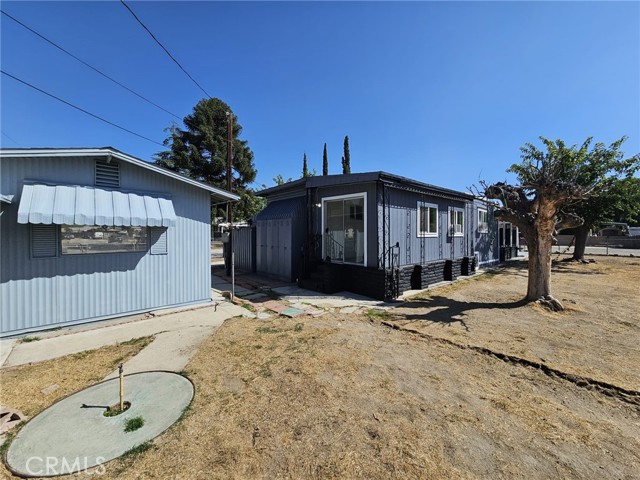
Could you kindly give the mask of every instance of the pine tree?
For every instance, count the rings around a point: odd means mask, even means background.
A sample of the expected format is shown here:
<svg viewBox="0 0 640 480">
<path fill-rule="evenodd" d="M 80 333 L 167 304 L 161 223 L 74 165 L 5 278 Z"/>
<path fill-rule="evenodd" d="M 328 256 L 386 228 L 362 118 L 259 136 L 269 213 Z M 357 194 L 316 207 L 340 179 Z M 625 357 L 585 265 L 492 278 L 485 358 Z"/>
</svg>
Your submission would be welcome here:
<svg viewBox="0 0 640 480">
<path fill-rule="evenodd" d="M 327 147 L 325 142 L 324 146 L 323 157 L 323 176 L 324 176 L 328 175 L 328 166 Z"/>
<path fill-rule="evenodd" d="M 222 189 L 227 189 L 227 145 L 228 112 L 232 112 L 228 104 L 217 98 L 207 98 L 198 102 L 191 113 L 184 118 L 184 129 L 173 123 L 167 130 L 169 134 L 163 143 L 168 149 L 155 154 L 155 163 L 161 166 Z M 255 180 L 257 171 L 253 160 L 254 156 L 246 140 L 239 139 L 242 129 L 235 114 L 231 113 L 233 117 L 232 144 L 233 192 L 247 198 L 254 194 L 247 186 Z M 234 216 L 239 219 L 248 218 L 257 212 L 242 206 L 258 204 L 253 200 L 245 202 L 241 201 L 234 204 Z M 216 212 L 214 216 L 220 216 L 221 212 Z"/>
<path fill-rule="evenodd" d="M 343 174 L 350 174 L 351 172 L 350 161 L 349 140 L 348 136 L 345 136 L 344 143 L 344 155 L 342 159 Z"/>
<path fill-rule="evenodd" d="M 305 178 L 310 176 L 308 169 L 307 158 L 306 153 L 305 151 L 303 158 L 303 164 L 302 177 Z"/>
</svg>

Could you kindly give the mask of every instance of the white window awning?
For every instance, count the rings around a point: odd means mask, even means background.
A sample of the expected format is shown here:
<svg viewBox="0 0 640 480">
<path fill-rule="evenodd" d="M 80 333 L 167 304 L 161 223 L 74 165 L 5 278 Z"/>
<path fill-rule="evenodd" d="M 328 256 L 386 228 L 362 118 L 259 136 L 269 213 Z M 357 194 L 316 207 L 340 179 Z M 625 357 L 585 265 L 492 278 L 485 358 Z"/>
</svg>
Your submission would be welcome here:
<svg viewBox="0 0 640 480">
<path fill-rule="evenodd" d="M 141 194 L 107 190 L 85 186 L 73 186 L 30 184 L 24 184 L 18 210 L 18 223 L 23 224 L 93 225 L 120 226 L 139 226 L 166 227 L 175 226 L 176 216 L 171 199 Z"/>
</svg>

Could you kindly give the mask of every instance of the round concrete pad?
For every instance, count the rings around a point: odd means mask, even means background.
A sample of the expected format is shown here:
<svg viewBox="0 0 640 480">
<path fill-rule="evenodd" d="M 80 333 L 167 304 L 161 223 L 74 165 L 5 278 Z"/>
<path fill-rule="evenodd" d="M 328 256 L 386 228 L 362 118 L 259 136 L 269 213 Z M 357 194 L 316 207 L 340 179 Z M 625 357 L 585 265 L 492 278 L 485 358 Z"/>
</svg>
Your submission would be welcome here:
<svg viewBox="0 0 640 480">
<path fill-rule="evenodd" d="M 6 463 L 13 472 L 21 476 L 52 476 L 82 471 L 102 464 L 121 455 L 131 448 L 156 437 L 179 419 L 183 411 L 190 403 L 194 395 L 194 388 L 191 382 L 183 376 L 168 372 L 145 372 L 125 376 L 125 400 L 131 402 L 131 406 L 126 412 L 114 417 L 104 417 L 104 408 L 82 408 L 83 404 L 90 406 L 116 405 L 119 401 L 119 379 L 114 379 L 97 384 L 63 399 L 38 415 L 25 425 L 12 442 L 7 452 Z M 125 434 L 124 425 L 127 420 L 139 416 L 143 416 L 144 424 L 140 429 Z"/>
</svg>

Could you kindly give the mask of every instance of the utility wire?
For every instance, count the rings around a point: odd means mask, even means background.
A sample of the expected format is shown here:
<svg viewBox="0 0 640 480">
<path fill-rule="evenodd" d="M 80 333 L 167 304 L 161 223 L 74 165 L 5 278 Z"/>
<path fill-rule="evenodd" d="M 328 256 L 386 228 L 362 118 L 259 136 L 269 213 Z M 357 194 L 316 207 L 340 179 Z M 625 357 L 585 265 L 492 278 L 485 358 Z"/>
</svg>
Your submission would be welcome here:
<svg viewBox="0 0 640 480">
<path fill-rule="evenodd" d="M 0 73 L 1 73 L 27 86 L 61 102 L 67 105 L 88 115 L 126 132 L 153 143 L 160 146 L 164 147 L 166 146 L 151 139 L 112 122 L 68 102 L 31 84 L 0 69 Z"/>
<path fill-rule="evenodd" d="M 131 14 L 137 21 L 147 32 L 153 39 L 165 52 L 171 59 L 208 98 L 212 98 L 203 88 L 185 69 L 172 55 L 147 27 L 138 17 L 133 11 L 125 2 L 124 0 L 120 0 L 120 2 Z"/>
<path fill-rule="evenodd" d="M 96 72 L 116 84 L 150 104 L 167 113 L 180 120 L 182 119 L 179 116 L 169 111 L 121 83 L 78 57 L 31 28 L 14 17 L 4 11 L 0 10 L 1 13 L 42 39 L 50 44 Z"/>
<path fill-rule="evenodd" d="M 23 146 L 19 143 L 5 132 L 4 130 L 0 130 L 1 134 L 14 143 L 20 147 L 22 147 Z"/>
</svg>

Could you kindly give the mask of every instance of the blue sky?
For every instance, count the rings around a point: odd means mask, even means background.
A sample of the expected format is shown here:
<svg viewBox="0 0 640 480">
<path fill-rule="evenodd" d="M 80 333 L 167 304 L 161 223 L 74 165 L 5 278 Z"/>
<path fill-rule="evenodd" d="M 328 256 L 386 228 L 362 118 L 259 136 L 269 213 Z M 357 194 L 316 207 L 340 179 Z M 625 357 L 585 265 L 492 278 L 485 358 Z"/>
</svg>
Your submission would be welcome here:
<svg viewBox="0 0 640 480">
<path fill-rule="evenodd" d="M 327 142 L 330 173 L 341 173 L 343 136 L 350 135 L 352 172 L 382 170 L 462 191 L 480 179 L 491 181 L 510 179 L 504 170 L 519 159 L 519 148 L 526 142 L 536 143 L 539 135 L 580 144 L 588 135 L 608 144 L 623 135 L 630 137 L 623 148 L 628 156 L 640 152 L 640 2 L 131 2 L 131 8 L 208 93 L 229 103 L 244 129 L 242 136 L 254 152 L 258 176 L 255 186 L 272 185 L 274 175 L 299 178 L 305 151 L 311 167 L 321 173 L 323 144 Z M 177 68 L 119 2 L 1 2 L 2 9 L 102 71 L 183 118 L 204 94 Z M 128 93 L 3 16 L 1 18 L 1 69 L 102 117 L 161 143 L 173 117 Z M 148 161 L 161 147 L 86 116 L 3 75 L 0 79 L 2 147 L 87 147 L 108 145 Z"/>
</svg>

